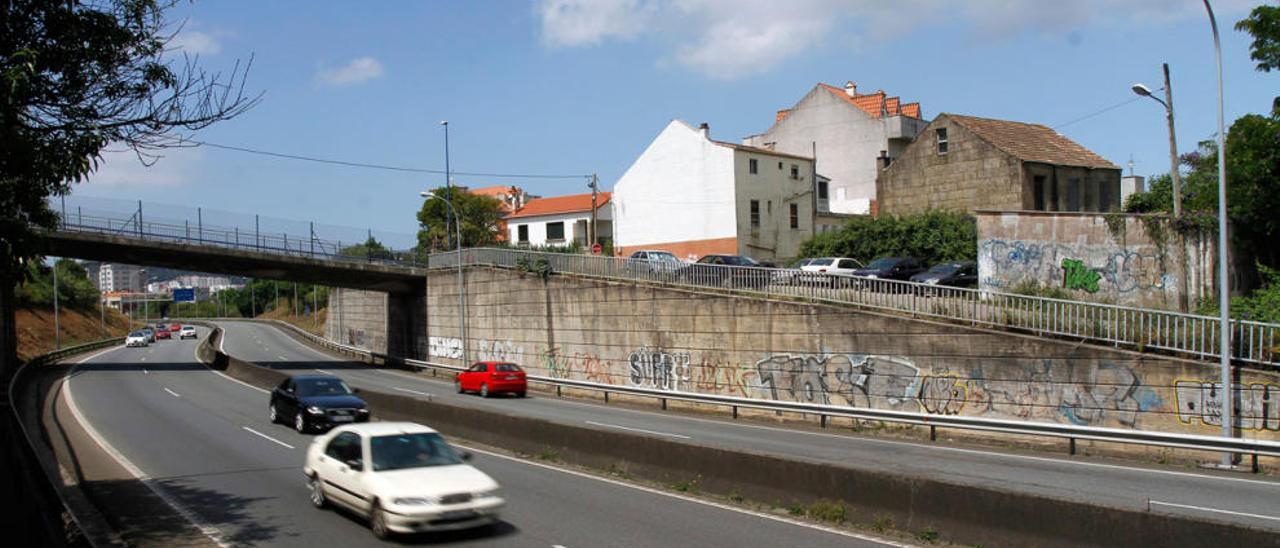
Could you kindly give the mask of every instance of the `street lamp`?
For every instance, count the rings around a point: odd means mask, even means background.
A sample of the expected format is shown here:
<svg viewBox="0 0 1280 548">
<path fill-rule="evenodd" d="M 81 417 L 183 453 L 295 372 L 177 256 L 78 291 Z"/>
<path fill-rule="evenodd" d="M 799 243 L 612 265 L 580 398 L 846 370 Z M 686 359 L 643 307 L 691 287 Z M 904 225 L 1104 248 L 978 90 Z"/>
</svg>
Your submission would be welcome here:
<svg viewBox="0 0 1280 548">
<path fill-rule="evenodd" d="M 1140 96 L 1147 97 L 1161 104 L 1166 110 L 1169 132 L 1171 170 L 1170 175 L 1172 180 L 1173 200 L 1173 212 L 1175 218 L 1181 218 L 1181 186 L 1174 120 L 1174 114 L 1168 64 L 1164 63 L 1163 68 L 1165 83 L 1164 90 L 1166 99 L 1162 100 L 1154 95 L 1148 87 L 1140 83 L 1133 84 L 1131 88 L 1134 93 Z"/>
<path fill-rule="evenodd" d="M 1217 83 L 1218 87 L 1217 106 L 1218 130 L 1217 134 L 1219 183 L 1219 204 L 1218 217 L 1219 225 L 1218 262 L 1219 266 L 1220 356 L 1222 389 L 1222 428 L 1223 436 L 1229 438 L 1233 437 L 1233 393 L 1230 370 L 1229 286 L 1228 277 L 1228 228 L 1226 219 L 1227 203 L 1225 170 L 1226 160 L 1223 95 L 1222 57 L 1219 33 L 1214 13 L 1208 0 L 1203 0 L 1210 21 L 1216 53 Z M 1231 467 L 1233 456 L 1230 452 L 1222 455 L 1222 467 Z"/>
<path fill-rule="evenodd" d="M 462 242 L 460 234 L 460 220 L 452 203 L 448 200 L 442 199 L 453 216 L 457 221 L 454 225 L 457 247 L 456 261 L 457 265 L 457 289 L 459 297 L 459 322 L 461 339 L 462 363 L 464 367 L 469 363 L 466 322 L 466 303 L 462 256 Z M 440 197 L 432 192 L 422 191 L 419 195 L 428 200 Z"/>
<path fill-rule="evenodd" d="M 445 201 L 451 204 L 453 194 L 451 180 L 448 121 L 444 120 L 439 123 L 444 127 L 445 158 L 446 166 L 446 183 L 447 195 Z M 449 239 L 449 228 L 456 216 L 452 212 L 452 207 L 446 212 L 446 239 Z"/>
</svg>

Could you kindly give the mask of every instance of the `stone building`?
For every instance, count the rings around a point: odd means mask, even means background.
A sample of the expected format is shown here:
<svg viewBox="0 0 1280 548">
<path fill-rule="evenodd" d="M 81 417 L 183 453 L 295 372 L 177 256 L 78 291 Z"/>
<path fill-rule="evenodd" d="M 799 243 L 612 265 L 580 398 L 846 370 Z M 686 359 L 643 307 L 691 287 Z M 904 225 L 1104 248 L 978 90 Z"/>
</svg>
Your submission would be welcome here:
<svg viewBox="0 0 1280 548">
<path fill-rule="evenodd" d="M 881 170 L 877 180 L 879 213 L 898 215 L 918 213 L 932 209 L 957 209 L 969 211 L 977 209 L 1082 212 L 1106 212 L 1119 210 L 1121 168 L 1043 125 L 943 113 L 933 120 L 898 157 Z"/>
</svg>

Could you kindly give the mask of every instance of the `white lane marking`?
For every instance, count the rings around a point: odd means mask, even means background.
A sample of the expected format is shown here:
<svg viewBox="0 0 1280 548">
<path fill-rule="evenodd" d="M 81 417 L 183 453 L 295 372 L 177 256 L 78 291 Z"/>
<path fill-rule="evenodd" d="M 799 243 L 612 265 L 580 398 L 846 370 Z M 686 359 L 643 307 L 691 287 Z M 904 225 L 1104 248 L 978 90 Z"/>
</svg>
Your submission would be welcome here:
<svg viewBox="0 0 1280 548">
<path fill-rule="evenodd" d="M 288 361 L 288 358 L 284 357 L 286 356 L 278 355 L 277 358 L 281 361 Z"/>
<path fill-rule="evenodd" d="M 145 362 L 147 358 L 148 357 L 144 356 L 139 358 L 140 361 Z"/>
<path fill-rule="evenodd" d="M 170 394 L 175 397 L 181 397 L 180 394 L 179 394 L 172 390 L 166 387 L 163 389 Z"/>
<path fill-rule="evenodd" d="M 1153 505 L 1159 505 L 1186 509 L 1225 514 L 1269 520 L 1280 521 L 1280 517 L 1241 512 L 1218 509 L 1198 506 L 1164 502 L 1150 499 L 1149 503 Z"/>
<path fill-rule="evenodd" d="M 392 387 L 392 389 L 397 391 L 409 393 L 421 396 L 424 396 L 429 399 L 433 398 L 432 394 L 404 388 L 396 387 Z"/>
<path fill-rule="evenodd" d="M 149 371 L 148 369 L 144 367 L 143 369 L 143 373 L 149 375 Z"/>
<path fill-rule="evenodd" d="M 841 440 L 852 443 L 865 442 L 885 445 L 904 446 L 927 450 L 946 451 L 1000 458 L 1029 460 L 1056 464 L 1099 468 L 1168 475 L 1206 480 L 1216 480 L 1248 483 L 1276 487 L 1280 487 L 1280 482 L 1221 476 L 1200 474 L 1170 470 L 1165 470 L 1052 458 L 936 445 L 927 445 L 904 441 L 797 430 L 740 422 L 734 422 L 694 417 L 679 414 L 661 415 L 661 417 L 700 422 L 723 426 L 733 426 L 773 431 L 791 434 L 824 437 Z M 577 402 L 566 399 L 548 400 L 548 401 L 597 409 L 602 406 L 585 402 Z M 651 412 L 611 406 L 610 410 L 652 417 L 657 414 Z M 437 382 L 427 379 L 417 379 L 426 382 Z"/>
<path fill-rule="evenodd" d="M 728 511 L 842 536 L 899 548 L 910 548 L 910 545 L 821 525 L 806 522 L 786 517 L 733 506 L 612 479 L 574 470 L 561 468 L 520 458 L 457 444 L 452 444 L 469 451 L 579 477 L 602 482 L 621 487 Z"/>
<path fill-rule="evenodd" d="M 243 429 L 251 433 L 275 443 L 289 449 L 295 449 L 294 446 L 276 439 L 247 426 L 242 426 Z"/>
<path fill-rule="evenodd" d="M 325 374 L 332 375 L 332 373 L 326 370 L 325 370 L 317 368 L 314 370 L 322 374 Z"/>
<path fill-rule="evenodd" d="M 203 520 L 176 499 L 155 484 L 151 478 L 122 454 L 101 435 L 92 424 L 85 419 L 75 402 L 71 387 L 72 374 L 63 381 L 62 390 L 65 396 L 65 400 L 76 422 L 84 428 L 87 435 L 105 452 L 153 493 L 172 508 L 218 546 L 225 548 L 230 548 L 231 545 L 223 541 L 221 531 Z M 69 371 L 74 374 L 79 365 L 103 353 L 97 353 L 81 361 Z"/>
<path fill-rule="evenodd" d="M 592 421 L 585 421 L 586 424 L 623 430 L 651 434 L 656 435 L 673 437 L 683 439 L 691 439 L 691 436 L 656 431 L 611 424 Z"/>
</svg>

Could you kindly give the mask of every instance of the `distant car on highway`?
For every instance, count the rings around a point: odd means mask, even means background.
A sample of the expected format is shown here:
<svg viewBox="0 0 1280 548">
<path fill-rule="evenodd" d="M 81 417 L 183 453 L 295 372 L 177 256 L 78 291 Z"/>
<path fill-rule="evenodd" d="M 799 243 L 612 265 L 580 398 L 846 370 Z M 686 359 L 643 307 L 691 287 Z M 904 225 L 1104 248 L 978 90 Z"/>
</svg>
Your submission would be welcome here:
<svg viewBox="0 0 1280 548">
<path fill-rule="evenodd" d="M 184 340 L 188 338 L 196 339 L 198 338 L 198 334 L 194 326 L 187 325 L 180 328 L 179 335 L 180 340 Z"/>
<path fill-rule="evenodd" d="M 152 343 L 156 341 L 155 331 L 149 327 L 142 327 L 139 331 L 144 334 L 147 338 L 147 343 Z"/>
<path fill-rule="evenodd" d="M 155 331 L 155 337 L 158 341 L 158 339 L 171 339 L 171 334 L 167 328 L 166 329 L 160 330 Z"/>
<path fill-rule="evenodd" d="M 455 379 L 455 388 L 458 393 L 471 392 L 477 392 L 482 397 L 488 397 L 493 394 L 506 393 L 514 394 L 518 397 L 525 397 L 527 390 L 527 381 L 525 372 L 517 365 L 512 362 L 476 362 L 465 371 L 458 373 Z"/>
<path fill-rule="evenodd" d="M 145 347 L 149 345 L 149 340 L 146 334 L 141 331 L 135 331 L 130 333 L 126 338 L 126 347 Z"/>
<path fill-rule="evenodd" d="M 168 326 L 168 330 L 172 332 L 177 332 L 181 330 L 182 326 L 181 324 L 177 323 L 173 323 Z"/>
<path fill-rule="evenodd" d="M 475 528 L 496 523 L 505 502 L 499 491 L 499 484 L 486 474 L 466 463 L 471 457 L 470 453 L 455 451 L 439 433 L 429 427 L 407 422 L 378 422 L 339 427 L 315 439 L 308 448 L 303 470 L 308 482 L 311 504 L 316 507 L 338 506 L 366 519 L 374 535 L 382 540 L 395 534 Z"/>
<path fill-rule="evenodd" d="M 366 402 L 362 399 L 338 377 L 327 375 L 300 375 L 285 379 L 270 393 L 269 418 L 273 423 L 289 421 L 300 434 L 315 428 L 327 429 L 336 425 L 368 421 L 370 417 Z"/>
</svg>

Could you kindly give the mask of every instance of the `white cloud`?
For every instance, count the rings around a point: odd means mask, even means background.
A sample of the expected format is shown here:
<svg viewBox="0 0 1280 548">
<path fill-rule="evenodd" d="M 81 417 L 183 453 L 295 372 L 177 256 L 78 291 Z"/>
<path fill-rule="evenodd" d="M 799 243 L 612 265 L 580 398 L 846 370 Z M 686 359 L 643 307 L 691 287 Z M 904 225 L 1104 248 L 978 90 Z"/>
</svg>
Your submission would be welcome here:
<svg viewBox="0 0 1280 548">
<path fill-rule="evenodd" d="M 942 24 L 961 25 L 977 42 L 997 42 L 1023 35 L 1066 35 L 1092 25 L 1149 26 L 1205 16 L 1199 2 L 1183 2 L 1173 5 L 1167 0 L 790 0 L 543 0 L 538 4 L 544 44 L 554 47 L 596 46 L 611 40 L 628 40 L 647 35 L 664 39 L 672 45 L 671 57 L 679 64 L 715 78 L 734 79 L 766 71 L 824 42 L 870 44 L 893 40 L 924 26 Z M 1222 27 L 1252 6 L 1252 0 L 1219 0 L 1215 8 Z"/>
<path fill-rule="evenodd" d="M 331 86 L 338 86 L 358 84 L 382 76 L 384 72 L 381 63 L 372 57 L 365 56 L 353 60 L 344 66 L 330 69 L 321 69 L 315 77 L 316 84 Z"/>
<path fill-rule="evenodd" d="M 122 145 L 112 145 L 103 154 L 102 163 L 99 169 L 88 177 L 85 186 L 95 190 L 173 189 L 197 184 L 197 175 L 202 171 L 203 151 L 196 148 L 175 148 L 161 151 L 161 157 L 149 166 L 143 164 L 132 150 L 122 149 Z"/>
<path fill-rule="evenodd" d="M 174 50 L 193 55 L 213 55 L 219 53 L 222 49 L 221 44 L 216 37 L 212 34 L 204 32 L 191 30 L 183 30 L 172 39 L 169 45 Z"/>
</svg>

